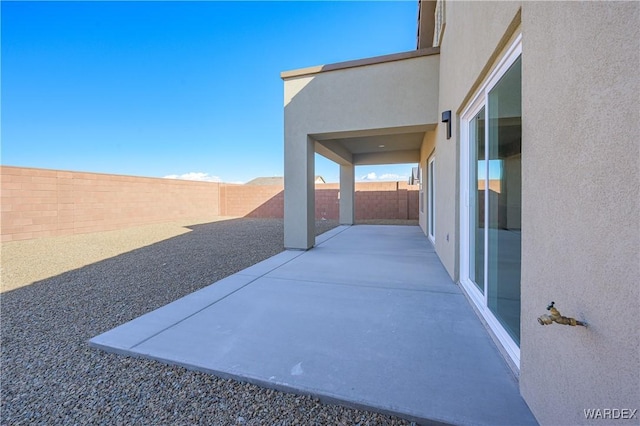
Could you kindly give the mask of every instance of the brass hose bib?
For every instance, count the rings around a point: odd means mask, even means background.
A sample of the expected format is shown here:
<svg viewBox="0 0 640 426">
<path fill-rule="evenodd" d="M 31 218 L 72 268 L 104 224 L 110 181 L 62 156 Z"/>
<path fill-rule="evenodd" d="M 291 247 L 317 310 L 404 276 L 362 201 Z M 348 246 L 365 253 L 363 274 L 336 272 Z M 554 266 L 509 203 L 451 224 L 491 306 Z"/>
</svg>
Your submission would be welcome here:
<svg viewBox="0 0 640 426">
<path fill-rule="evenodd" d="M 552 301 L 547 307 L 551 314 L 546 314 L 541 316 L 537 319 L 540 325 L 549 325 L 555 322 L 559 324 L 574 326 L 587 326 L 586 322 L 579 321 L 574 318 L 562 316 L 559 312 L 554 306 L 555 302 Z"/>
</svg>

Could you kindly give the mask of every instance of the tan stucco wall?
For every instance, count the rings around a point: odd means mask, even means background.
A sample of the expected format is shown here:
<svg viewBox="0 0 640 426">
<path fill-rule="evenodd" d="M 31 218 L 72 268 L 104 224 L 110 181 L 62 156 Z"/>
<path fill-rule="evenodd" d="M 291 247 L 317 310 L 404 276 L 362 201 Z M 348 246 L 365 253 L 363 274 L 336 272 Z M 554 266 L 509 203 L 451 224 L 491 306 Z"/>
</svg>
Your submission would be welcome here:
<svg viewBox="0 0 640 426">
<path fill-rule="evenodd" d="M 521 2 L 470 2 L 448 1 L 446 5 L 446 28 L 441 42 L 439 96 L 439 112 L 452 110 L 452 139 L 446 140 L 446 128 L 444 124 L 438 125 L 436 147 L 437 156 L 436 175 L 437 188 L 436 193 L 436 250 L 443 264 L 453 279 L 458 281 L 459 217 L 459 114 L 469 98 L 473 95 L 477 87 L 487 75 L 495 59 L 500 53 L 517 23 Z"/>
<path fill-rule="evenodd" d="M 639 424 L 640 414 L 633 420 L 586 420 L 583 409 L 640 409 L 640 299 L 638 279 L 640 275 L 640 160 L 639 143 L 640 3 L 601 2 L 567 3 L 525 2 L 522 13 L 523 53 L 522 67 L 523 81 L 523 161 L 522 165 L 523 199 L 521 391 L 538 420 L 544 424 Z M 542 327 L 535 320 L 553 300 L 562 314 L 588 321 L 588 329 L 555 325 Z"/>
<path fill-rule="evenodd" d="M 345 131 L 350 131 L 430 124 L 437 122 L 438 111 L 433 100 L 437 99 L 439 59 L 438 54 L 402 60 L 327 72 L 285 80 L 285 127 L 291 130 L 299 129 L 303 135 Z"/>
<path fill-rule="evenodd" d="M 640 274 L 640 197 L 639 106 L 640 36 L 638 29 L 640 3 L 478 2 L 446 2 L 447 25 L 441 46 L 440 63 L 439 111 L 452 110 L 455 118 L 451 140 L 446 140 L 444 124 L 437 127 L 436 250 L 448 271 L 457 281 L 459 241 L 459 116 L 516 32 L 522 32 L 523 49 L 522 260 L 522 329 L 520 383 L 523 396 L 541 424 L 594 424 L 586 420 L 583 409 L 639 409 L 640 396 L 640 298 L 637 281 Z M 588 329 L 555 325 L 542 328 L 535 320 L 553 299 L 563 314 L 588 321 Z M 423 143 L 420 167 L 424 166 L 428 143 Z M 639 416 L 629 422 L 637 424 Z M 426 228 L 423 216 L 420 225 Z"/>
</svg>

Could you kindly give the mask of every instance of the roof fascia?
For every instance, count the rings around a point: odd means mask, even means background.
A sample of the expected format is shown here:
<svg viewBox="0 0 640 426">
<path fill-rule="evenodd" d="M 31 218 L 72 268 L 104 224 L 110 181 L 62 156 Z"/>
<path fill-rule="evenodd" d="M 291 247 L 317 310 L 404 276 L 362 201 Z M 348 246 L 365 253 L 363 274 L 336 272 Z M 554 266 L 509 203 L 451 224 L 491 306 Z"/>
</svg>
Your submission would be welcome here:
<svg viewBox="0 0 640 426">
<path fill-rule="evenodd" d="M 326 72 L 334 71 L 366 66 L 391 62 L 410 59 L 419 57 L 435 55 L 440 53 L 439 47 L 430 47 L 428 48 L 415 50 L 387 55 L 380 56 L 361 59 L 325 65 L 322 65 L 300 69 L 282 72 L 280 77 L 284 80 L 304 76 L 313 75 Z"/>
</svg>

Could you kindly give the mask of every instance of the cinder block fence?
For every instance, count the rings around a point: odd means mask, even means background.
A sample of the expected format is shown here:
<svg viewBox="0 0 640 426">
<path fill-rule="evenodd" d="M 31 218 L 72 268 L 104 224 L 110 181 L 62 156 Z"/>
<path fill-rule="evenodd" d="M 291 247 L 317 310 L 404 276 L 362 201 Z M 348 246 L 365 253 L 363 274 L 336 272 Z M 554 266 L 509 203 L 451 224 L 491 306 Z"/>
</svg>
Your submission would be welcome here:
<svg viewBox="0 0 640 426">
<path fill-rule="evenodd" d="M 5 166 L 0 166 L 1 198 L 1 233 L 3 242 L 53 236 L 103 231 L 181 219 L 205 219 L 220 216 L 238 216 L 272 218 L 283 218 L 284 190 L 283 185 L 243 185 L 77 172 Z M 401 182 L 356 182 L 356 220 L 375 219 L 418 219 L 418 187 Z M 338 219 L 339 184 L 317 184 L 316 189 L 316 218 Z"/>
</svg>

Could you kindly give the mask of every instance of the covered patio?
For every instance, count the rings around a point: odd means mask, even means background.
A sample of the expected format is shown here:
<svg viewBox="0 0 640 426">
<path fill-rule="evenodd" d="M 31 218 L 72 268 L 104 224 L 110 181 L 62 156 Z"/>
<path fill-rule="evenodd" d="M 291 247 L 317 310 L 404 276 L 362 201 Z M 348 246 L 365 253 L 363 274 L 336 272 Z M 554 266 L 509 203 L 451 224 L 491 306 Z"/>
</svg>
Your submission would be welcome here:
<svg viewBox="0 0 640 426">
<path fill-rule="evenodd" d="M 281 76 L 284 81 L 284 139 L 285 162 L 284 241 L 286 249 L 307 249 L 314 246 L 314 222 L 315 218 L 314 189 L 315 166 L 314 157 L 317 153 L 338 164 L 340 168 L 340 185 L 339 218 L 341 224 L 350 225 L 354 223 L 354 208 L 355 166 L 412 163 L 418 164 L 426 149 L 432 149 L 436 127 L 439 121 L 438 104 L 439 80 L 439 48 L 426 48 L 417 50 L 370 58 L 283 72 Z"/>
<path fill-rule="evenodd" d="M 390 226 L 359 225 L 338 227 L 318 237 L 314 248 L 307 251 L 286 251 L 92 339 L 90 345 L 112 352 L 152 359 L 280 390 L 317 396 L 322 400 L 392 414 L 422 423 L 435 422 L 454 424 L 536 424 L 535 420 L 519 393 L 516 379 L 459 288 L 453 283 L 437 257 L 430 243 L 418 226 Z"/>
</svg>

